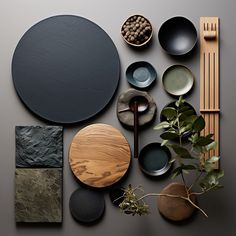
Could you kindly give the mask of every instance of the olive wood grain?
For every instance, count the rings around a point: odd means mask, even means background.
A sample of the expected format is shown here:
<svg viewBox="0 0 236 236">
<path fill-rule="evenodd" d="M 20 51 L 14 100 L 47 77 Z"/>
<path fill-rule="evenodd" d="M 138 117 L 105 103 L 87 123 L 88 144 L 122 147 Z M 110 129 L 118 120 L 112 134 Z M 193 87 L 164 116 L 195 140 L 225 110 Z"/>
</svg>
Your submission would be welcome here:
<svg viewBox="0 0 236 236">
<path fill-rule="evenodd" d="M 110 186 L 120 180 L 125 174 L 128 170 L 131 158 L 131 154 L 130 147 L 126 139 L 120 131 L 109 125 L 103 124 L 94 124 L 86 127 L 79 131 L 75 136 L 72 141 L 69 152 L 69 161 L 72 171 L 77 178 L 83 183 L 89 186 L 98 188 Z"/>
</svg>

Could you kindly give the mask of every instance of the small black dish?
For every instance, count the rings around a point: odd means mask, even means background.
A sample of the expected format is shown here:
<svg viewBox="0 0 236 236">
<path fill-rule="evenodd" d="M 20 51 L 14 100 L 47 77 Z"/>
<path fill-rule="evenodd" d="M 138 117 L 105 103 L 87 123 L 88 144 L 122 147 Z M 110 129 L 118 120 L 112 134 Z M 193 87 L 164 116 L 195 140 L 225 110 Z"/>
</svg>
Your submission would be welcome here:
<svg viewBox="0 0 236 236">
<path fill-rule="evenodd" d="M 158 34 L 159 41 L 162 47 L 167 53 L 171 55 L 176 56 L 184 55 L 188 53 L 193 49 L 196 44 L 197 40 L 197 31 L 195 27 L 191 21 L 184 17 L 180 16 L 176 16 L 176 17 L 171 18 L 164 22 L 161 27 Z"/>
<path fill-rule="evenodd" d="M 147 145 L 140 151 L 140 152 L 138 160 L 139 160 L 139 165 L 142 171 L 148 175 L 153 176 L 157 176 L 165 174 L 170 168 L 171 167 L 171 163 L 169 163 L 171 158 L 171 153 L 167 147 L 165 146 L 161 146 L 161 143 L 151 143 Z"/>
<path fill-rule="evenodd" d="M 192 115 L 197 115 L 196 111 L 192 105 L 186 102 L 184 102 L 184 106 L 187 106 L 189 110 L 193 111 L 192 112 Z M 177 108 L 175 104 L 175 101 L 168 103 L 163 109 L 167 107 L 170 107 Z M 166 121 L 166 118 L 162 113 L 161 111 L 160 116 L 160 122 Z M 183 138 L 185 138 L 189 137 L 190 132 L 187 131 L 183 133 Z"/>
<path fill-rule="evenodd" d="M 109 196 L 111 201 L 114 206 L 119 207 L 119 204 L 123 202 L 124 198 L 124 190 L 120 187 L 115 187 L 111 189 L 109 193 Z"/>
<path fill-rule="evenodd" d="M 126 71 L 126 75 L 127 79 L 128 82 L 135 87 L 140 88 L 146 88 L 150 86 L 155 80 L 157 78 L 157 74 L 156 71 L 153 66 L 149 63 L 145 61 L 137 61 L 139 62 L 135 62 L 129 65 Z"/>
<path fill-rule="evenodd" d="M 83 188 L 80 188 L 75 191 L 72 194 L 70 198 L 69 205 L 70 211 L 75 220 L 82 223 L 87 224 L 94 223 L 98 221 L 103 215 L 105 208 L 105 202 L 103 194 L 100 193 L 92 190 Z"/>
</svg>

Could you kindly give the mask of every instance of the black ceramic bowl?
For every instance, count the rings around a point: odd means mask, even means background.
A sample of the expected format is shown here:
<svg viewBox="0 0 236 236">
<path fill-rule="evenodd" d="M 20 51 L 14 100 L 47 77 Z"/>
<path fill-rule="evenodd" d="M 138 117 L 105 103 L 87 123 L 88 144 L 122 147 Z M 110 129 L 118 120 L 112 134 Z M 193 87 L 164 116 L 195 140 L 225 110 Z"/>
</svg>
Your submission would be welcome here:
<svg viewBox="0 0 236 236">
<path fill-rule="evenodd" d="M 161 146 L 161 144 L 159 143 L 151 143 L 147 145 L 140 151 L 140 152 L 138 160 L 139 160 L 139 165 L 141 170 L 146 174 L 152 176 L 157 176 L 165 174 L 170 168 L 172 164 L 168 162 L 171 160 L 171 153 L 167 147 L 165 146 Z"/>
<path fill-rule="evenodd" d="M 188 53 L 193 49 L 196 44 L 197 40 L 197 32 L 195 27 L 191 21 L 186 18 L 181 16 L 177 16 L 169 19 L 163 23 L 159 31 L 158 35 L 159 41 L 162 47 L 168 54 L 176 56 L 181 55 L 187 54 Z"/>
</svg>

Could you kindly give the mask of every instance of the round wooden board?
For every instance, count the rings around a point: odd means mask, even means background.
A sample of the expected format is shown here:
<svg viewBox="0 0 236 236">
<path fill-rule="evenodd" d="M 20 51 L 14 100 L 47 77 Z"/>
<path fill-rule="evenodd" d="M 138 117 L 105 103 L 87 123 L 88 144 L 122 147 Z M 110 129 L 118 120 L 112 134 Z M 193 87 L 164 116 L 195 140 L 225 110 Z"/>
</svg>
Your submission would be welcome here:
<svg viewBox="0 0 236 236">
<path fill-rule="evenodd" d="M 89 186 L 98 188 L 110 186 L 120 180 L 125 174 L 128 170 L 131 158 L 131 154 L 130 147 L 125 137 L 121 133 L 120 131 L 116 129 L 109 125 L 103 124 L 94 124 L 86 127 L 81 130 L 77 133 L 72 141 L 69 153 L 69 160 L 70 166 L 75 176 L 83 183 Z"/>
</svg>

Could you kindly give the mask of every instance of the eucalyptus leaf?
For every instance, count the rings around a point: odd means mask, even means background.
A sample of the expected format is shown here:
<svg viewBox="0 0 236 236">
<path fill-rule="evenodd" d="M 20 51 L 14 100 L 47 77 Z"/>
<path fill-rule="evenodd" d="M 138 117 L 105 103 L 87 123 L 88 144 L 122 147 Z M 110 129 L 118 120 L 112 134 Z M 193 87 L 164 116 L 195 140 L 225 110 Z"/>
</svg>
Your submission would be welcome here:
<svg viewBox="0 0 236 236">
<path fill-rule="evenodd" d="M 206 146 L 206 150 L 208 151 L 216 149 L 218 143 L 215 141 Z"/>
<path fill-rule="evenodd" d="M 176 177 L 182 173 L 182 167 L 180 166 L 181 167 L 177 167 L 177 168 L 173 170 L 171 178 L 172 178 L 172 179 Z"/>
<path fill-rule="evenodd" d="M 181 95 L 178 100 L 177 100 L 175 104 L 177 108 L 178 107 L 179 107 L 183 105 L 185 101 Z"/>
<path fill-rule="evenodd" d="M 185 123 L 189 123 L 193 124 L 196 120 L 198 116 L 196 115 L 191 115 L 187 117 L 185 117 L 185 121 L 184 119 Z"/>
<path fill-rule="evenodd" d="M 224 176 L 224 171 L 222 170 L 213 170 L 209 172 L 208 172 L 206 176 L 201 180 L 200 185 L 203 189 L 205 191 L 206 191 L 211 188 L 217 188 L 217 186 L 222 186 L 219 183 L 219 179 Z"/>
<path fill-rule="evenodd" d="M 164 121 L 160 123 L 153 128 L 156 130 L 164 129 L 169 127 L 170 127 L 170 126 L 169 122 L 165 121 Z"/>
<path fill-rule="evenodd" d="M 188 159 L 193 159 L 193 158 L 187 149 L 178 145 L 175 144 L 171 145 L 171 146 L 175 153 L 179 155 L 181 158 Z"/>
<path fill-rule="evenodd" d="M 194 111 L 192 110 L 189 110 L 185 111 L 181 113 L 180 114 L 179 118 L 181 121 L 186 119 L 186 118 L 191 116 L 194 115 Z"/>
<path fill-rule="evenodd" d="M 207 138 L 211 138 L 215 135 L 213 134 L 209 134 L 205 137 Z"/>
<path fill-rule="evenodd" d="M 163 140 L 161 144 L 161 146 L 165 146 L 168 142 L 168 140 Z"/>
<path fill-rule="evenodd" d="M 210 144 L 215 141 L 213 139 L 202 136 L 200 138 L 199 136 L 196 142 L 196 145 L 203 146 L 205 146 Z"/>
<path fill-rule="evenodd" d="M 161 113 L 161 114 L 167 118 L 168 120 L 172 120 L 173 118 L 177 116 L 177 112 L 175 108 L 171 107 L 167 107 L 163 109 Z"/>
<path fill-rule="evenodd" d="M 179 107 L 179 112 L 181 112 L 181 113 L 186 111 L 190 109 L 188 105 L 187 107 L 184 103 L 183 105 L 180 109 Z"/>
<path fill-rule="evenodd" d="M 179 137 L 179 135 L 173 132 L 168 132 L 168 131 L 163 133 L 159 136 L 163 139 L 166 140 L 171 140 L 175 139 Z"/>
<path fill-rule="evenodd" d="M 205 121 L 203 117 L 201 116 L 197 117 L 198 118 L 194 121 L 193 125 L 193 129 L 195 132 L 199 132 L 204 129 L 205 125 Z"/>
<path fill-rule="evenodd" d="M 208 173 L 212 171 L 213 169 L 214 171 L 214 167 L 213 163 L 206 161 L 204 164 L 204 170 Z"/>
<path fill-rule="evenodd" d="M 187 124 L 189 125 L 183 126 L 180 130 L 180 134 L 182 134 L 187 131 L 190 131 L 192 127 L 192 125 L 191 124 Z"/>
<path fill-rule="evenodd" d="M 217 156 L 213 156 L 206 161 L 212 163 L 218 162 L 217 161 L 221 158 Z"/>
</svg>

